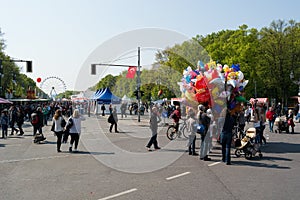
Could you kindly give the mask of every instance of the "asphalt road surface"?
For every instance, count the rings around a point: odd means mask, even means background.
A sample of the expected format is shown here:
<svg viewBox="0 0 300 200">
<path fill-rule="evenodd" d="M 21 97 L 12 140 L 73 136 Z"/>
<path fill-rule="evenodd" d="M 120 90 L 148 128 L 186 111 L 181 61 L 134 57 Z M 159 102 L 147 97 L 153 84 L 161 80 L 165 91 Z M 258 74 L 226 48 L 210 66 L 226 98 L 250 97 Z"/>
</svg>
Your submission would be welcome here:
<svg viewBox="0 0 300 200">
<path fill-rule="evenodd" d="M 7 200 L 38 200 L 42 199 L 69 200 L 83 200 L 116 199 L 121 200 L 144 199 L 219 199 L 226 200 L 237 199 L 246 200 L 261 199 L 266 200 L 299 199 L 300 193 L 300 124 L 296 123 L 295 134 L 280 133 L 282 134 L 269 133 L 267 127 L 264 134 L 268 138 L 267 145 L 261 147 L 263 158 L 259 159 L 258 157 L 248 160 L 243 157 L 237 158 L 232 153 L 232 165 L 228 166 L 221 162 L 221 154 L 220 147 L 217 143 L 210 153 L 211 161 L 201 161 L 198 156 L 189 156 L 186 151 L 186 140 L 182 138 L 170 142 L 166 136 L 166 126 L 159 126 L 158 142 L 161 149 L 156 151 L 148 152 L 145 147 L 151 135 L 149 127 L 149 117 L 146 112 L 146 116 L 141 116 L 141 121 L 137 123 L 137 116 L 128 116 L 127 118 L 119 119 L 118 126 L 120 133 L 110 133 L 106 117 L 85 116 L 86 120 L 82 124 L 82 131 L 78 153 L 68 153 L 68 144 L 63 144 L 61 153 L 56 153 L 56 138 L 50 130 L 51 125 L 44 127 L 44 133 L 47 138 L 46 142 L 42 144 L 33 144 L 32 139 L 32 127 L 27 122 L 24 126 L 25 132 L 23 136 L 10 136 L 6 139 L 0 139 L 0 199 Z M 197 140 L 198 152 L 200 142 Z"/>
</svg>

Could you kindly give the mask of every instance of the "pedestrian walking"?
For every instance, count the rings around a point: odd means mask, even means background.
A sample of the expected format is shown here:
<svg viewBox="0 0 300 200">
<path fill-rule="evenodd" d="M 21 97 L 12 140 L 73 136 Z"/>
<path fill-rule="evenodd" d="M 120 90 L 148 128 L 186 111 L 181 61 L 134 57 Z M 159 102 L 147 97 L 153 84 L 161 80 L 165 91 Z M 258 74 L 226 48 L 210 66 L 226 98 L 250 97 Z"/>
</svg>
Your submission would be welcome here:
<svg viewBox="0 0 300 200">
<path fill-rule="evenodd" d="M 116 105 L 113 109 L 113 110 L 108 119 L 108 123 L 109 123 L 111 124 L 109 130 L 111 133 L 113 128 L 114 126 L 115 132 L 115 133 L 119 133 L 119 132 L 117 128 L 118 117 L 117 114 L 117 110 Z"/>
<path fill-rule="evenodd" d="M 153 145 L 155 150 L 157 150 L 161 148 L 158 146 L 157 137 L 158 124 L 161 120 L 160 115 L 158 112 L 158 111 L 157 107 L 153 107 L 151 111 L 150 122 L 150 127 L 152 135 L 146 147 L 148 151 L 152 151 L 151 148 L 152 144 Z"/>
<path fill-rule="evenodd" d="M 23 135 L 24 133 L 23 129 L 22 127 L 24 123 L 24 119 L 25 115 L 23 109 L 20 107 L 18 107 L 17 110 L 17 120 L 16 118 L 17 127 L 19 128 L 20 134 L 18 135 Z"/>
<path fill-rule="evenodd" d="M 47 126 L 48 117 L 49 111 L 47 105 L 45 104 L 42 109 L 43 117 L 43 125 Z"/>
<path fill-rule="evenodd" d="M 263 106 L 260 110 L 260 116 L 259 114 L 260 120 L 260 133 L 259 131 L 260 137 L 260 143 L 261 145 L 263 141 L 265 145 L 267 142 L 266 143 L 266 138 L 264 136 L 264 132 L 265 128 L 266 120 L 265 110 Z"/>
<path fill-rule="evenodd" d="M 1 114 L 1 120 L 2 134 L 2 138 L 7 138 L 7 134 L 8 130 L 9 122 L 8 112 L 7 109 L 4 109 Z"/>
<path fill-rule="evenodd" d="M 52 120 L 52 129 L 54 133 L 57 138 L 57 152 L 61 152 L 61 145 L 63 133 L 63 129 L 66 124 L 66 123 L 62 115 L 62 113 L 60 109 L 56 110 Z"/>
<path fill-rule="evenodd" d="M 11 130 L 11 134 L 9 135 L 14 135 L 14 132 L 15 130 L 17 135 L 19 131 L 19 130 L 15 128 L 15 124 L 17 120 L 17 110 L 15 106 L 14 105 L 10 107 L 9 112 L 9 122 Z"/>
<path fill-rule="evenodd" d="M 110 114 L 112 114 L 113 110 L 113 107 L 111 103 L 110 102 L 109 109 Z"/>
<path fill-rule="evenodd" d="M 37 107 L 36 111 L 34 111 L 31 115 L 31 123 L 33 126 L 33 135 L 35 136 L 38 131 L 40 135 L 41 134 L 43 133 L 42 129 L 43 125 L 43 116 L 42 109 L 41 107 Z"/>
<path fill-rule="evenodd" d="M 102 112 L 102 116 L 105 116 L 105 112 L 106 108 L 105 109 L 105 104 L 103 103 L 101 107 Z"/>
<path fill-rule="evenodd" d="M 269 107 L 269 109 L 266 113 L 266 119 L 268 119 L 269 127 L 269 131 L 273 133 L 273 129 L 275 120 L 276 118 L 276 114 L 273 107 Z"/>
<path fill-rule="evenodd" d="M 81 122 L 85 120 L 85 117 L 81 115 L 80 114 L 78 109 L 75 109 L 73 112 L 72 116 L 69 118 L 66 127 L 72 120 L 72 125 L 69 132 L 71 137 L 69 149 L 69 152 L 72 152 L 73 150 L 73 143 L 75 143 L 74 146 L 74 152 L 77 152 L 78 150 L 78 145 L 80 137 L 81 131 Z"/>
<path fill-rule="evenodd" d="M 197 129 L 197 125 L 198 125 L 196 117 L 195 117 L 196 115 L 193 109 L 190 108 L 188 112 L 188 118 L 186 122 L 187 124 L 187 132 L 189 137 L 188 146 L 189 155 L 197 156 L 198 155 L 195 150 L 196 135 Z"/>
<path fill-rule="evenodd" d="M 230 155 L 232 139 L 232 130 L 234 126 L 235 120 L 233 113 L 229 113 L 231 112 L 227 109 L 225 120 L 221 134 L 222 153 L 222 162 L 226 163 L 227 165 L 231 165 L 231 155 Z"/>
<path fill-rule="evenodd" d="M 43 108 L 39 107 L 31 114 L 31 123 L 33 127 L 33 129 L 34 143 L 38 143 L 45 140 L 46 138 L 44 137 L 42 129 L 43 125 L 43 116 L 42 109 Z M 36 133 L 39 132 L 39 134 Z"/>
<path fill-rule="evenodd" d="M 205 112 L 205 106 L 201 104 L 199 105 L 198 106 L 198 110 L 197 117 L 199 126 L 203 126 L 203 128 L 204 130 L 200 132 L 201 138 L 200 155 L 200 160 L 209 161 L 212 159 L 208 157 L 209 149 L 209 137 L 211 136 L 207 136 L 207 131 L 208 133 L 210 123 L 210 119 Z"/>
<path fill-rule="evenodd" d="M 127 104 L 126 103 L 122 103 L 121 106 L 121 118 L 123 118 L 123 116 L 127 117 L 126 111 L 127 107 Z"/>
<path fill-rule="evenodd" d="M 295 126 L 293 118 L 294 118 L 293 110 L 290 109 L 288 112 L 287 118 L 288 126 L 287 132 L 289 133 L 290 128 L 291 126 L 291 132 L 293 135 L 294 131 L 294 128 Z"/>
<path fill-rule="evenodd" d="M 177 105 L 175 108 L 175 110 L 171 113 L 170 118 L 173 119 L 175 131 L 178 133 L 179 127 L 179 122 L 181 118 L 181 113 L 180 106 Z M 182 136 L 178 134 L 178 138 L 179 138 Z"/>
</svg>

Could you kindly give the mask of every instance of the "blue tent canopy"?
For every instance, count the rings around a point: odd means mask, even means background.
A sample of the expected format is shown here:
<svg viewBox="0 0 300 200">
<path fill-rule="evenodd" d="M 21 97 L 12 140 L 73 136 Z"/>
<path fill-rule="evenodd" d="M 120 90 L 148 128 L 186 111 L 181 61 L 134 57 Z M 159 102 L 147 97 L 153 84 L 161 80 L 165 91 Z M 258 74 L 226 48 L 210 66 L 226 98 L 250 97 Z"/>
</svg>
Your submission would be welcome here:
<svg viewBox="0 0 300 200">
<path fill-rule="evenodd" d="M 105 89 L 100 89 L 98 90 L 89 98 L 93 100 L 97 100 L 102 94 L 104 90 Z"/>
<path fill-rule="evenodd" d="M 99 89 L 103 91 L 101 92 L 95 93 L 94 97 L 96 97 L 98 97 L 94 99 L 97 100 L 98 104 L 108 104 L 112 103 L 113 104 L 117 104 L 121 103 L 121 98 L 118 97 L 113 94 L 112 93 L 109 89 L 110 88 L 106 88 L 102 89 Z M 97 93 L 97 96 L 96 95 Z"/>
</svg>

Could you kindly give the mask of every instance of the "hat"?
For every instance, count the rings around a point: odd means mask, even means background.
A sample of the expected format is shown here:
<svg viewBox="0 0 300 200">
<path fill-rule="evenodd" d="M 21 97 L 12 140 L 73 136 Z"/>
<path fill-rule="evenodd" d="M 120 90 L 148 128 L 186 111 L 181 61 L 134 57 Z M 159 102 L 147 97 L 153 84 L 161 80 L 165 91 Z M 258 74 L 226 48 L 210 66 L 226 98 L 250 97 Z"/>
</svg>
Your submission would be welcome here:
<svg viewBox="0 0 300 200">
<path fill-rule="evenodd" d="M 201 104 L 199 105 L 198 106 L 198 110 L 200 111 L 204 111 L 205 109 L 205 107 Z"/>
</svg>

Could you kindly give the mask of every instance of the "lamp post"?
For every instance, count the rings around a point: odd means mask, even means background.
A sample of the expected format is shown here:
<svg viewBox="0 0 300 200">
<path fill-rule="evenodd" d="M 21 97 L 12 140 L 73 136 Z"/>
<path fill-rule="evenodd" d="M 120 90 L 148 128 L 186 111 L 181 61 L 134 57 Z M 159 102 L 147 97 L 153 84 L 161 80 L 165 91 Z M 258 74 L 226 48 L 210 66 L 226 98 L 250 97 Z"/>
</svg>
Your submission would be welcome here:
<svg viewBox="0 0 300 200">
<path fill-rule="evenodd" d="M 290 78 L 295 85 L 296 83 L 299 87 L 298 94 L 299 97 L 300 95 L 300 78 L 297 80 L 295 80 L 295 77 L 293 71 L 291 71 L 290 76 Z"/>
</svg>

